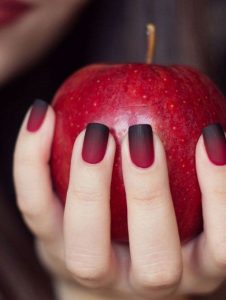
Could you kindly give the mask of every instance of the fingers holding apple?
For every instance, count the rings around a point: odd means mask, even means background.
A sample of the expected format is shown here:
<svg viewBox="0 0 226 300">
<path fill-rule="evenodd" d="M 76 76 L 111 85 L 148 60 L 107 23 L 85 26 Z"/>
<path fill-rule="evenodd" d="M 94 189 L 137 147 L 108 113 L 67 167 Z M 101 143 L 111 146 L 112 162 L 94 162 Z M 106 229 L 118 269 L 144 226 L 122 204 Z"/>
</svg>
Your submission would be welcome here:
<svg viewBox="0 0 226 300">
<path fill-rule="evenodd" d="M 27 225 L 35 236 L 37 252 L 43 264 L 56 276 L 62 279 L 73 280 L 76 285 L 79 281 L 83 286 L 102 286 L 108 284 L 113 278 L 115 274 L 114 255 L 111 245 L 110 226 L 110 187 L 115 148 L 115 142 L 107 127 L 100 124 L 92 124 L 76 138 L 71 165 L 71 178 L 68 190 L 67 204 L 64 209 L 59 199 L 53 191 L 49 163 L 54 130 L 55 116 L 53 108 L 39 99 L 28 112 L 21 127 L 15 149 L 14 162 L 14 177 L 18 206 Z"/>
<path fill-rule="evenodd" d="M 224 130 L 221 125 L 215 123 L 208 126 L 203 129 L 203 133 L 199 139 L 196 148 L 196 167 L 198 179 L 202 195 L 202 207 L 204 223 L 204 230 L 202 234 L 191 242 L 184 246 L 183 252 L 184 256 L 184 277 L 181 283 L 185 291 L 196 293 L 202 293 L 212 291 L 218 287 L 226 277 L 226 231 L 225 233 L 226 222 L 226 143 Z"/>
<path fill-rule="evenodd" d="M 26 222 L 35 235 L 39 238 L 50 242 L 59 237 L 62 231 L 63 211 L 61 206 L 52 188 L 52 182 L 50 174 L 49 165 L 52 141 L 54 132 L 55 116 L 53 109 L 48 104 L 41 100 L 36 100 L 32 108 L 28 112 L 21 127 L 15 148 L 14 159 L 14 179 L 18 206 Z"/>
<path fill-rule="evenodd" d="M 13 173 L 18 207 L 26 224 L 35 236 L 37 250 L 42 261 L 49 269 L 58 274 L 66 274 L 64 266 L 63 231 L 63 208 L 53 190 L 49 166 L 50 155 L 55 123 L 55 115 L 51 106 L 41 100 L 36 100 L 33 105 L 29 110 L 22 124 L 15 147 Z"/>
<path fill-rule="evenodd" d="M 182 262 L 180 240 L 177 225 L 169 184 L 167 166 L 164 148 L 158 136 L 152 132 L 152 127 L 148 124 L 133 125 L 129 129 L 129 133 L 123 141 L 122 146 L 122 166 L 127 200 L 128 216 L 129 243 L 131 259 L 131 264 L 130 277 L 131 283 L 138 292 L 153 299 L 161 299 L 170 295 L 176 291 L 178 287 L 182 273 Z"/>
<path fill-rule="evenodd" d="M 160 137 L 164 145 L 167 158 L 170 185 L 181 241 L 186 242 L 199 234 L 202 230 L 202 214 L 200 190 L 196 174 L 194 155 L 196 144 L 203 128 L 212 122 L 219 122 L 226 128 L 226 104 L 224 96 L 206 76 L 198 71 L 186 66 L 168 66 L 140 64 L 99 65 L 95 64 L 84 68 L 71 75 L 63 84 L 57 92 L 53 101 L 53 106 L 56 113 L 56 133 L 53 141 L 51 167 L 55 189 L 60 196 L 61 201 L 65 203 L 70 170 L 70 160 L 74 139 L 89 122 L 99 122 L 107 125 L 112 131 L 118 145 L 121 139 L 126 133 L 130 125 L 145 123 L 151 124 L 153 129 Z M 113 183 L 111 205 L 112 239 L 119 241 L 128 241 L 126 200 L 122 177 L 120 152 L 117 150 L 113 172 Z M 62 144 L 62 135 L 65 139 Z"/>
<path fill-rule="evenodd" d="M 130 296 L 133 292 L 129 286 L 148 298 L 153 297 L 163 298 L 173 294 L 206 293 L 215 289 L 222 281 L 226 273 L 226 235 L 224 229 L 226 225 L 225 217 L 226 211 L 226 147 L 224 131 L 226 127 L 226 104 L 224 96 L 206 76 L 198 71 L 186 66 L 163 66 L 151 64 L 154 48 L 154 25 L 148 25 L 148 39 L 147 64 L 95 65 L 85 67 L 69 77 L 56 93 L 53 102 L 54 114 L 51 108 L 39 100 L 34 106 L 25 120 L 19 136 L 15 153 L 14 174 L 18 205 L 26 222 L 36 236 L 39 253 L 53 271 L 58 264 L 58 269 L 86 287 L 104 287 L 108 284 L 118 282 L 115 286 L 120 286 L 122 277 L 125 282 Z M 115 243 L 111 243 L 111 239 L 118 241 L 129 242 L 129 247 Z M 216 122 L 221 123 L 223 128 L 215 124 L 204 129 L 202 138 L 200 135 L 203 127 Z M 51 171 L 53 186 L 60 199 L 52 192 Z M 124 136 L 121 155 L 119 150 L 121 141 Z M 58 200 L 66 207 L 64 212 Z M 130 278 L 128 272 L 131 257 Z M 122 270 L 122 261 L 127 261 Z M 125 135 L 129 127 L 129 136 Z M 115 141 L 118 146 L 115 153 Z M 183 244 L 181 252 L 180 239 Z M 50 155 L 51 165 L 49 170 Z"/>
<path fill-rule="evenodd" d="M 92 287 L 104 287 L 115 279 L 115 259 L 111 245 L 110 226 L 110 190 L 113 164 L 115 153 L 115 142 L 107 126 L 97 123 L 92 123 L 78 136 L 74 145 L 71 163 L 70 178 L 65 209 L 64 220 L 65 256 L 65 260 L 67 268 L 76 280 L 85 286 Z"/>
<path fill-rule="evenodd" d="M 225 276 L 226 272 L 226 232 L 224 229 L 226 226 L 226 149 L 226 142 L 224 130 L 220 124 L 213 124 L 203 129 L 203 134 L 197 145 L 197 173 L 202 195 L 202 203 L 204 223 L 204 231 L 206 239 L 206 252 L 205 250 L 207 265 L 203 264 L 203 271 L 210 276 Z"/>
<path fill-rule="evenodd" d="M 125 185 L 128 213 L 128 222 L 130 245 L 130 252 L 123 246 L 112 247 L 110 231 L 110 191 L 115 151 L 115 141 L 107 126 L 99 123 L 90 124 L 76 138 L 72 153 L 69 184 L 65 212 L 52 190 L 49 166 L 50 152 L 54 129 L 54 111 L 42 102 L 37 102 L 27 115 L 20 131 L 15 152 L 14 167 L 14 176 L 19 207 L 27 224 L 36 236 L 39 254 L 47 267 L 58 276 L 72 279 L 83 288 L 90 287 L 108 288 L 108 293 L 119 291 L 133 295 L 134 291 L 145 297 L 167 298 L 172 294 L 202 293 L 212 291 L 222 282 L 226 273 L 225 262 L 225 207 L 226 149 L 223 129 L 216 125 L 204 130 L 204 135 L 198 140 L 196 155 L 197 174 L 203 198 L 204 233 L 184 246 L 181 253 L 180 242 L 168 177 L 165 151 L 157 134 L 152 132 L 151 126 L 147 124 L 134 125 L 129 128 L 129 134 L 124 137 L 121 147 L 123 176 Z M 120 252 L 127 262 L 122 271 Z M 128 276 L 128 268 L 131 258 L 130 276 Z"/>
<path fill-rule="evenodd" d="M 43 102 L 38 101 L 28 113 L 21 128 L 15 151 L 14 168 L 14 175 L 18 205 L 27 224 L 35 235 L 38 253 L 45 266 L 59 278 L 74 279 L 75 287 L 79 283 L 83 288 L 94 287 L 104 288 L 112 283 L 112 288 L 108 289 L 108 293 L 115 293 L 114 286 L 116 290 L 133 296 L 134 291 L 129 289 L 130 284 L 127 280 L 128 276 L 127 272 L 130 259 L 128 247 L 122 246 L 112 247 L 110 231 L 110 190 L 112 171 L 115 154 L 115 142 L 107 127 L 101 124 L 89 124 L 84 132 L 83 130 L 76 139 L 73 149 L 71 164 L 71 173 L 67 196 L 67 200 L 64 213 L 60 202 L 56 197 L 52 189 L 49 166 L 50 152 L 54 129 L 54 111 Z M 175 218 L 169 192 L 169 188 L 166 183 L 166 200 L 162 207 L 162 213 L 169 212 L 168 224 L 170 230 L 175 229 L 171 237 L 174 242 L 168 253 L 173 261 L 180 261 L 179 252 L 177 248 L 179 241 L 175 226 Z M 150 179 L 154 174 L 143 174 L 144 182 L 134 171 L 132 175 L 137 182 L 137 187 L 142 190 L 142 185 Z M 144 251 L 148 253 L 150 245 L 140 235 L 139 245 L 143 243 Z M 138 225 L 134 220 L 135 210 L 130 223 L 131 229 L 136 227 L 136 232 L 142 234 Z M 163 161 L 163 168 L 162 172 L 164 184 L 167 180 L 167 171 Z M 132 264 L 136 265 L 142 252 L 132 258 Z M 146 210 L 143 216 L 148 222 L 150 210 Z M 131 238 L 133 242 L 131 247 L 136 247 L 134 238 L 137 234 L 132 233 Z M 165 261 L 169 258 L 163 250 L 161 258 Z M 127 190 L 131 195 L 132 187 L 127 186 Z M 159 245 L 159 249 L 164 246 L 159 241 L 155 241 Z M 124 176 L 129 177 L 128 166 Z M 147 264 L 151 264 L 147 255 Z M 171 270 L 173 262 L 169 261 Z M 153 227 L 154 222 L 148 226 Z M 117 249 L 117 255 L 113 252 Z M 140 263 L 144 267 L 145 263 Z M 123 259 L 124 263 L 120 264 Z"/>
</svg>

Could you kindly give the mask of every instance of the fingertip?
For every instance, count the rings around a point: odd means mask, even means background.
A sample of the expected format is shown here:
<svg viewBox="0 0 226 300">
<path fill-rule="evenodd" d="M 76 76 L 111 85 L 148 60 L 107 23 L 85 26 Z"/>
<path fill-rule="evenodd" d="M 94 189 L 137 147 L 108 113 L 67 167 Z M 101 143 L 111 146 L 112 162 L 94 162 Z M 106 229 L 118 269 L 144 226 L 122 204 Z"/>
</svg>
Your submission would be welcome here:
<svg viewBox="0 0 226 300">
<path fill-rule="evenodd" d="M 25 116 L 20 129 L 19 136 L 19 137 L 23 136 L 24 137 L 30 137 L 28 136 L 34 137 L 43 133 L 44 132 L 53 131 L 55 122 L 55 113 L 51 105 L 41 100 L 36 100 L 33 105 L 29 108 Z"/>
<path fill-rule="evenodd" d="M 155 161 L 159 164 L 163 164 L 161 163 L 166 162 L 166 158 L 164 146 L 160 138 L 157 133 L 153 132 L 154 147 L 155 151 Z"/>
<path fill-rule="evenodd" d="M 36 109 L 34 106 L 30 107 L 24 118 L 18 137 L 16 142 L 14 154 L 14 162 L 19 163 L 22 161 L 29 161 L 33 162 L 37 161 L 48 162 L 50 155 L 52 141 L 54 132 L 55 118 L 55 114 L 51 106 L 47 104 L 39 104 L 41 106 L 37 108 L 37 101 L 36 104 Z"/>
<path fill-rule="evenodd" d="M 205 177 L 204 174 L 215 172 L 221 172 L 222 166 L 216 164 L 211 161 L 206 150 L 203 135 L 200 135 L 200 136 L 197 142 L 195 152 L 196 168 L 198 175 L 200 172 L 200 176 Z"/>
<path fill-rule="evenodd" d="M 226 174 L 226 165 L 222 165 L 215 162 L 211 160 L 211 158 L 208 154 L 205 144 L 204 136 L 202 135 L 201 135 L 198 140 L 196 146 L 195 155 L 196 165 L 196 169 L 198 180 L 202 195 L 203 195 L 203 201 L 204 200 L 209 198 L 208 194 L 217 194 L 216 190 L 220 190 L 223 185 L 224 187 L 224 183 Z M 215 152 L 212 151 L 212 154 L 218 154 L 218 146 L 216 143 L 215 148 Z M 204 195 L 207 195 L 207 197 L 205 196 Z"/>
<path fill-rule="evenodd" d="M 205 148 L 203 136 L 201 134 L 196 144 L 195 155 L 196 159 L 196 163 L 199 165 L 203 165 L 210 164 L 210 162 L 207 155 Z"/>
<path fill-rule="evenodd" d="M 115 139 L 111 133 L 109 133 L 108 143 L 106 155 L 108 155 L 108 151 L 109 153 L 110 154 L 114 154 L 116 149 L 116 144 Z"/>
<path fill-rule="evenodd" d="M 203 195 L 203 193 L 204 193 L 208 184 L 207 182 L 210 177 L 212 177 L 213 166 L 209 160 L 205 149 L 204 140 L 202 135 L 201 134 L 197 142 L 195 152 L 195 157 L 196 169 L 199 185 Z"/>
<path fill-rule="evenodd" d="M 86 129 L 83 129 L 75 138 L 75 139 L 72 151 L 72 162 L 77 158 L 75 157 L 80 157 L 81 153 L 82 153 L 82 149 L 85 135 Z"/>
<path fill-rule="evenodd" d="M 160 138 L 157 134 L 158 133 L 153 132 L 153 146 L 154 150 L 153 157 L 153 162 L 151 163 L 150 164 L 149 168 L 138 168 L 136 164 L 134 164 L 132 159 L 131 156 L 129 138 L 128 132 L 121 141 L 121 147 L 122 155 L 124 163 L 131 165 L 134 168 L 141 171 L 147 169 L 151 168 L 153 169 L 164 164 L 166 164 L 166 159 L 165 150 L 162 142 Z M 138 145 L 139 141 L 134 147 L 138 147 Z M 150 152 L 149 150 L 149 154 L 151 154 Z"/>
<path fill-rule="evenodd" d="M 114 137 L 110 132 L 109 130 L 106 145 L 101 146 L 102 149 L 100 149 L 99 144 L 102 144 L 102 142 L 99 138 L 99 137 L 92 136 L 87 137 L 86 132 L 87 134 L 87 127 L 81 131 L 75 139 L 74 145 L 73 146 L 71 164 L 77 165 L 75 164 L 80 163 L 87 165 L 94 166 L 98 164 L 99 165 L 103 165 L 107 164 L 112 161 L 113 162 L 115 154 L 116 148 L 116 143 Z M 98 161 L 90 161 L 90 153 L 94 151 L 94 152 L 98 152 L 101 150 L 102 154 L 102 158 Z M 87 141 L 88 139 L 90 140 L 91 138 L 91 141 Z M 96 148 L 95 150 L 93 149 Z"/>
<path fill-rule="evenodd" d="M 199 164 L 207 164 L 207 166 L 213 169 L 219 169 L 219 167 L 224 167 L 226 164 L 226 142 L 225 133 L 223 128 L 220 124 L 216 123 L 208 125 L 203 129 L 202 134 L 199 139 L 197 143 L 196 152 L 196 158 Z"/>
<path fill-rule="evenodd" d="M 122 163 L 125 164 L 125 163 L 129 164 L 133 164 L 132 163 L 129 150 L 129 143 L 128 132 L 122 139 L 120 144 L 121 148 Z"/>
</svg>

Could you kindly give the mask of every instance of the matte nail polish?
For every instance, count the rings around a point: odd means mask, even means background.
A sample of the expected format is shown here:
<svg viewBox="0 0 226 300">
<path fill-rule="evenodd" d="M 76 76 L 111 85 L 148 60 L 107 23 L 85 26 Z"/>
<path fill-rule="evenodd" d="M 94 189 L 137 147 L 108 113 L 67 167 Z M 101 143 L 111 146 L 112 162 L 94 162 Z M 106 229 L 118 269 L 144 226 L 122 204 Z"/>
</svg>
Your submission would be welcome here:
<svg viewBox="0 0 226 300">
<path fill-rule="evenodd" d="M 109 128 L 106 126 L 102 124 L 98 123 L 91 123 L 87 125 L 87 126 L 85 134 L 82 152 L 82 156 L 84 160 L 85 161 L 91 164 L 95 164 L 103 160 L 106 150 L 108 141 L 109 133 Z"/>
<path fill-rule="evenodd" d="M 36 132 L 41 126 L 45 118 L 46 113 L 48 108 L 48 104 L 47 103 L 39 99 L 35 101 L 32 107 L 29 118 L 27 124 L 27 130 L 31 132 Z"/>
<path fill-rule="evenodd" d="M 226 141 L 224 131 L 221 125 L 217 123 L 216 124 L 212 124 L 208 126 L 203 129 L 203 135 L 205 147 L 210 161 L 216 165 L 225 165 L 226 163 Z"/>
<path fill-rule="evenodd" d="M 153 136 L 152 127 L 148 124 L 138 124 L 140 125 L 136 125 L 130 126 L 129 131 L 129 147 L 130 151 L 131 159 L 135 165 L 142 168 L 146 168 L 151 166 L 153 164 L 154 160 L 154 153 Z"/>
</svg>

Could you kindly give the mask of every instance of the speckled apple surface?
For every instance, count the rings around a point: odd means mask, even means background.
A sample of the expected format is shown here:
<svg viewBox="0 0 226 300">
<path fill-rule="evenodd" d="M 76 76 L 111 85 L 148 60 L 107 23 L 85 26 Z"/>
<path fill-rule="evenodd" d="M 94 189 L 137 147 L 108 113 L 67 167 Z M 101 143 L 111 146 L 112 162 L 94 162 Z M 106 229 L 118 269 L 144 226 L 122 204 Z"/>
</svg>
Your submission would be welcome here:
<svg viewBox="0 0 226 300">
<path fill-rule="evenodd" d="M 170 183 L 181 241 L 186 242 L 201 232 L 202 226 L 201 197 L 195 167 L 195 147 L 203 128 L 209 124 L 219 122 L 226 130 L 226 102 L 224 96 L 206 76 L 187 66 L 174 66 L 166 67 L 157 65 L 137 64 L 126 64 L 124 65 L 93 65 L 86 67 L 75 73 L 65 81 L 56 94 L 53 100 L 53 106 L 56 113 L 56 127 L 52 150 L 51 168 L 54 187 L 63 203 L 65 202 L 69 178 L 70 162 L 73 144 L 76 136 L 91 122 L 99 122 L 107 125 L 117 140 L 117 150 L 113 173 L 111 193 L 111 221 L 112 239 L 120 241 L 128 241 L 127 218 L 126 200 L 122 177 L 120 151 L 119 142 L 128 130 L 129 125 L 144 123 L 150 123 L 153 129 L 160 137 L 164 145 L 167 157 Z"/>
</svg>

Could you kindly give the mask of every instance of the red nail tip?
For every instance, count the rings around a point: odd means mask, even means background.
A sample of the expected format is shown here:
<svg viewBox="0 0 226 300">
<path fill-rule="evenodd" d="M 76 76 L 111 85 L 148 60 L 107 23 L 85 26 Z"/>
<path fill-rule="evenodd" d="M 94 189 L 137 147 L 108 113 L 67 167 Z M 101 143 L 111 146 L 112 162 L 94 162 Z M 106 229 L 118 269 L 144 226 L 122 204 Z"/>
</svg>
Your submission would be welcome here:
<svg viewBox="0 0 226 300">
<path fill-rule="evenodd" d="M 27 125 L 27 130 L 30 132 L 36 132 L 41 126 L 45 118 L 46 113 L 48 108 L 48 104 L 45 102 L 41 100 L 36 100 L 34 103 L 32 108 L 30 114 Z"/>
<path fill-rule="evenodd" d="M 152 127 L 148 124 L 138 124 L 140 125 L 136 125 L 130 126 L 129 131 L 129 147 L 130 151 L 131 159 L 136 166 L 143 168 L 147 168 L 149 167 L 153 164 L 154 160 L 154 153 L 153 136 Z"/>
<path fill-rule="evenodd" d="M 213 124 L 208 126 L 203 129 L 203 134 L 204 142 L 207 154 L 211 162 L 217 165 L 221 166 L 226 164 L 226 141 L 224 131 L 221 125 L 219 124 Z"/>
<path fill-rule="evenodd" d="M 102 124 L 96 123 L 91 123 L 87 125 L 83 146 L 82 153 L 83 160 L 91 164 L 95 164 L 98 163 L 103 160 L 106 150 L 108 141 L 109 133 L 109 128 L 106 126 Z"/>
</svg>

